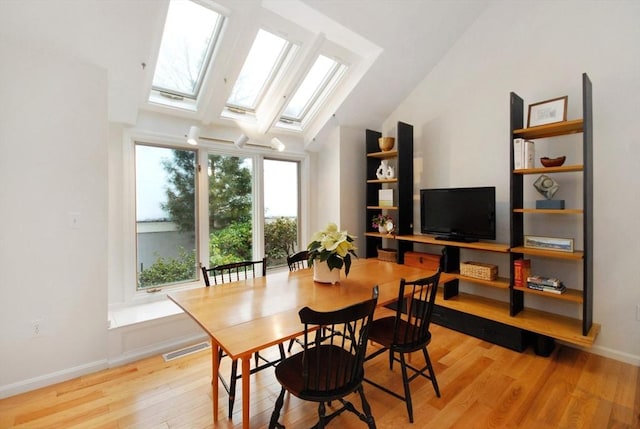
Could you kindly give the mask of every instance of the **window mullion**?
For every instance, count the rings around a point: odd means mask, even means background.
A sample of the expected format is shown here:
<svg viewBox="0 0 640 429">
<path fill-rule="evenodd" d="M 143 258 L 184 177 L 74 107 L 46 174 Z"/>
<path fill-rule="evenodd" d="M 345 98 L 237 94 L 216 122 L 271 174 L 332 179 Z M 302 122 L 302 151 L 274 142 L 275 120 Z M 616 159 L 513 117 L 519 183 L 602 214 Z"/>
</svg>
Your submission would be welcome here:
<svg viewBox="0 0 640 429">
<path fill-rule="evenodd" d="M 209 220 L 208 209 L 209 205 L 208 180 L 208 152 L 205 150 L 198 150 L 198 179 L 197 183 L 198 187 L 197 196 L 198 194 L 197 202 L 198 212 L 197 226 L 197 236 L 198 256 L 197 263 L 207 266 L 210 259 L 209 250 Z M 200 278 L 200 271 L 198 271 L 197 277 Z"/>
</svg>

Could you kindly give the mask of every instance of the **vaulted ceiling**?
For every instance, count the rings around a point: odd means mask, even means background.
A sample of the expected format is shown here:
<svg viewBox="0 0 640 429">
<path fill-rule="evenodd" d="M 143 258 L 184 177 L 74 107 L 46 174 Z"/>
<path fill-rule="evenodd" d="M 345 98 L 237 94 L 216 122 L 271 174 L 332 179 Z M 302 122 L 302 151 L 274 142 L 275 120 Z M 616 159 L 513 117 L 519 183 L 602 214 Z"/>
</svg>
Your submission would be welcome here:
<svg viewBox="0 0 640 429">
<path fill-rule="evenodd" d="M 349 48 L 359 49 L 366 66 L 338 100 L 304 139 L 311 140 L 334 113 L 337 121 L 344 126 L 377 128 L 432 69 L 487 6 L 488 1 L 479 0 L 244 0 L 211 0 L 230 10 L 234 21 L 235 35 L 226 48 L 220 77 L 239 72 L 251 40 L 265 15 L 274 22 L 280 19 L 292 21 L 309 31 Z M 106 69 L 109 81 L 109 121 L 135 125 L 139 111 L 147 108 L 153 67 L 157 56 L 169 0 L 1 0 L 0 5 L 0 37 L 10 43 L 27 45 L 37 55 L 38 49 L 64 54 Z M 217 124 L 224 98 L 217 94 L 228 92 L 221 77 L 209 92 L 212 101 L 199 112 L 173 112 L 207 124 Z"/>
</svg>

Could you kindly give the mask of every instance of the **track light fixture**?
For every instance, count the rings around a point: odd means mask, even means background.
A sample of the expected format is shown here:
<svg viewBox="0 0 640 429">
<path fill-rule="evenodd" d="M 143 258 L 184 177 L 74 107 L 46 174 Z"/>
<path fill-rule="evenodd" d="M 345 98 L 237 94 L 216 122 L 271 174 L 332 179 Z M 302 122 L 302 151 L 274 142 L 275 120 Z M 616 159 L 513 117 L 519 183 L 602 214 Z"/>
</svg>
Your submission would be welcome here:
<svg viewBox="0 0 640 429">
<path fill-rule="evenodd" d="M 280 152 L 282 152 L 285 148 L 285 146 L 283 142 L 278 139 L 279 138 L 274 137 L 271 141 L 271 147 L 276 150 Z"/>
<path fill-rule="evenodd" d="M 242 148 L 245 146 L 249 139 L 247 135 L 243 134 L 242 134 L 234 141 L 234 145 L 238 148 Z"/>
<path fill-rule="evenodd" d="M 187 135 L 187 142 L 192 145 L 198 145 L 199 140 L 203 140 L 222 143 L 230 143 L 234 145 L 238 148 L 243 148 L 246 146 L 275 150 L 281 152 L 285 150 L 285 144 L 279 139 L 275 137 L 271 139 L 270 144 L 262 143 L 249 143 L 249 138 L 245 133 L 241 134 L 234 140 L 229 140 L 217 138 L 202 136 L 200 135 L 201 129 L 197 126 L 191 126 Z"/>
<path fill-rule="evenodd" d="M 189 132 L 187 136 L 187 143 L 191 145 L 196 145 L 198 144 L 198 140 L 200 136 L 200 128 L 196 126 L 191 126 L 189 130 Z"/>
</svg>

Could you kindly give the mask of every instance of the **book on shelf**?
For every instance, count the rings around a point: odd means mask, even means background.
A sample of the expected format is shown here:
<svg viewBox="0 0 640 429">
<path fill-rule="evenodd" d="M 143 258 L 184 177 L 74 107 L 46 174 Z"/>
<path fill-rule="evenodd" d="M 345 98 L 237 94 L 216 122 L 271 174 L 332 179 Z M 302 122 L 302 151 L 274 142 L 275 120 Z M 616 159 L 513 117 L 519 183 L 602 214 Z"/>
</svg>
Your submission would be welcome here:
<svg viewBox="0 0 640 429">
<path fill-rule="evenodd" d="M 535 167 L 535 145 L 533 141 L 522 139 L 524 138 L 514 138 L 513 143 L 514 169 L 529 169 Z"/>
<path fill-rule="evenodd" d="M 565 292 L 566 288 L 563 284 L 559 284 L 561 285 L 557 287 L 551 286 L 547 286 L 534 283 L 527 283 L 527 287 L 533 290 L 541 291 L 546 292 L 557 294 L 561 294 Z"/>
<path fill-rule="evenodd" d="M 526 280 L 530 275 L 531 263 L 531 259 L 518 259 L 514 261 L 514 287 L 524 287 Z"/>
<path fill-rule="evenodd" d="M 378 191 L 379 195 L 379 206 L 382 207 L 389 207 L 393 206 L 393 189 L 381 189 Z"/>
<path fill-rule="evenodd" d="M 514 165 L 514 169 L 523 169 L 523 149 L 524 139 L 520 138 L 515 138 L 513 141 L 513 147 Z"/>
<path fill-rule="evenodd" d="M 534 276 L 527 276 L 527 283 L 532 284 L 543 286 L 559 287 L 563 284 L 559 279 L 536 275 Z"/>
<path fill-rule="evenodd" d="M 524 169 L 530 169 L 535 167 L 535 146 L 533 141 L 525 140 L 523 144 L 523 157 L 522 164 Z"/>
</svg>

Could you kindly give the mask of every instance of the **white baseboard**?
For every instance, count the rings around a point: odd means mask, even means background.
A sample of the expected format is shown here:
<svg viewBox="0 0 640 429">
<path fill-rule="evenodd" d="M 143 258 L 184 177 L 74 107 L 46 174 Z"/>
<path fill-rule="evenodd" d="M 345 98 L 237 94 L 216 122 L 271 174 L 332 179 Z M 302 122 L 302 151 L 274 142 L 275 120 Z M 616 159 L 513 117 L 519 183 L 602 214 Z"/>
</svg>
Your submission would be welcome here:
<svg viewBox="0 0 640 429">
<path fill-rule="evenodd" d="M 108 368 L 108 361 L 105 359 L 54 372 L 24 380 L 11 384 L 0 386 L 0 399 L 16 395 L 64 381 L 84 375 L 102 370 Z"/>
<path fill-rule="evenodd" d="M 640 356 L 630 354 L 616 350 L 600 346 L 593 346 L 588 348 L 584 347 L 580 347 L 574 344 L 566 343 L 561 341 L 557 341 L 557 343 L 569 347 L 574 348 L 593 354 L 601 356 L 615 360 L 625 363 L 640 367 Z"/>
<path fill-rule="evenodd" d="M 204 333 L 200 334 L 164 342 L 128 351 L 120 355 L 108 360 L 109 367 L 115 367 L 140 360 L 149 357 L 161 354 L 209 339 L 208 335 Z"/>
</svg>

